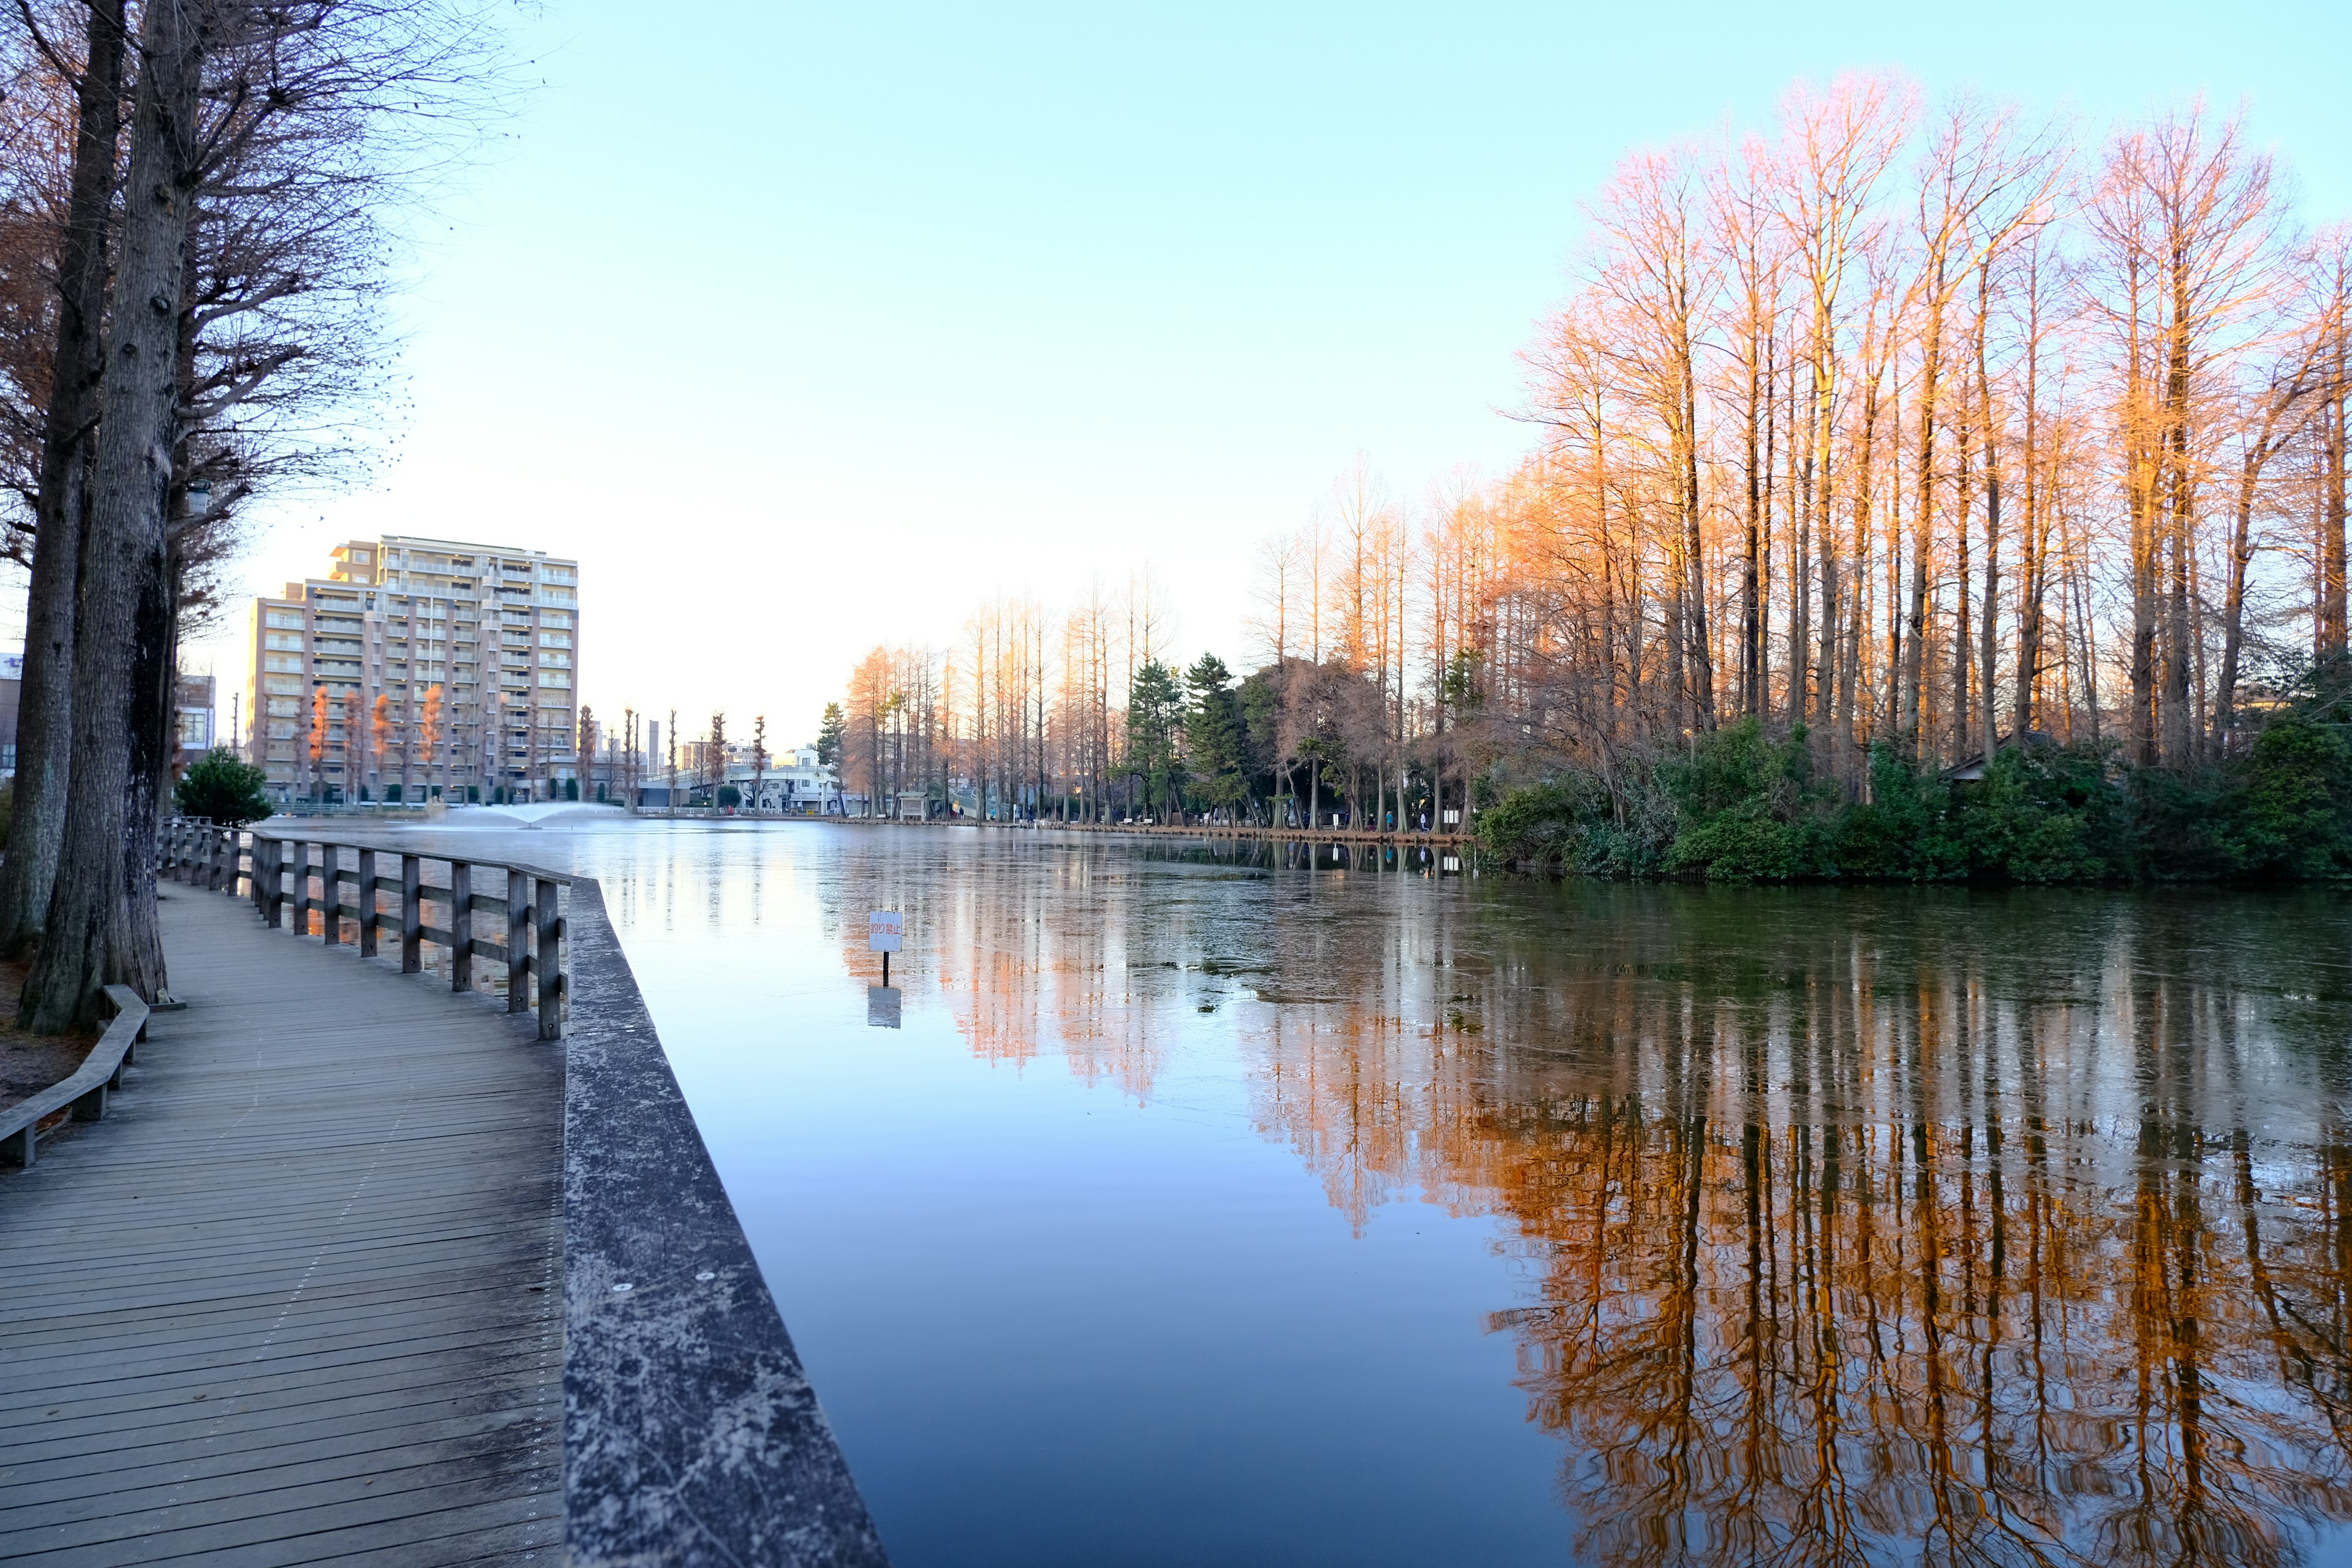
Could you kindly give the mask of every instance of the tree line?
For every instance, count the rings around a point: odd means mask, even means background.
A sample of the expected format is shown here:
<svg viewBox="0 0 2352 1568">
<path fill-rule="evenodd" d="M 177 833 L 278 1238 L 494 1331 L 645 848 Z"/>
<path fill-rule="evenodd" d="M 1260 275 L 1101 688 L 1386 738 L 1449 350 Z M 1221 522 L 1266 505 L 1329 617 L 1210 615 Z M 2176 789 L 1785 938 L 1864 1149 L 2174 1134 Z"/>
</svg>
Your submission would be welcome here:
<svg viewBox="0 0 2352 1568">
<path fill-rule="evenodd" d="M 365 461 L 361 425 L 388 394 L 381 305 L 397 249 L 387 216 L 468 147 L 502 92 L 493 11 L 477 0 L 20 0 L 0 34 L 0 476 L 19 503 L 7 520 L 6 550 L 28 574 L 26 635 L 12 825 L 0 878 L 0 954 L 34 953 L 20 1019 L 42 1033 L 93 1019 L 104 984 L 123 982 L 152 998 L 165 979 L 152 887 L 157 820 L 174 749 L 173 695 L 180 641 L 219 608 L 219 573 L 256 499 L 292 485 L 349 479 Z"/>
<path fill-rule="evenodd" d="M 1054 623 L 1034 604 L 992 605 L 956 647 L 871 654 L 850 703 L 904 777 L 979 780 L 1005 808 L 1097 816 L 1175 810 L 1340 811 L 1352 822 L 1483 811 L 1528 789 L 1508 853 L 1599 868 L 1780 874 L 2102 874 L 2343 869 L 2347 865 L 2345 481 L 2352 228 L 2305 223 L 2287 174 L 2235 115 L 2193 105 L 2101 132 L 1969 95 L 1929 105 L 1907 80 L 1882 74 L 1792 90 L 1768 130 L 1631 153 L 1587 205 L 1571 292 L 1523 353 L 1532 450 L 1499 479 L 1456 477 L 1405 505 L 1360 460 L 1300 531 L 1263 549 L 1242 798 L 1230 807 L 1174 781 L 1209 776 L 1164 689 L 1177 663 L 1097 597 Z M 2099 840 L 2078 856 L 1839 857 L 1835 817 L 1874 804 L 1926 811 L 1965 837 L 1950 810 L 1989 768 L 2026 798 L 2029 823 Z M 1785 834 L 1763 854 L 1673 854 L 1702 818 L 1688 771 L 1727 747 L 1757 784 L 1731 805 Z M 2192 830 L 2200 817 L 2256 815 L 2263 793 L 2313 797 L 2228 842 Z"/>
</svg>

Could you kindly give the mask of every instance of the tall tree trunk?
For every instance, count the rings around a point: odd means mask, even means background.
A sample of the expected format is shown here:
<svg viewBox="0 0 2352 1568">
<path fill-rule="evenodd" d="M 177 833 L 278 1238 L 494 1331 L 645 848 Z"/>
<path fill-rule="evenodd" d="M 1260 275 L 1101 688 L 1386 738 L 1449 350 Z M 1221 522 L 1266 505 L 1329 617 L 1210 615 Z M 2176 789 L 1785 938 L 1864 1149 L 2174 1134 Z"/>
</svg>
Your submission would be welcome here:
<svg viewBox="0 0 2352 1568">
<path fill-rule="evenodd" d="M 1977 727 L 1983 748 L 1989 759 L 1999 741 L 1995 721 L 2001 518 L 2001 495 L 1999 467 L 2000 425 L 1990 389 L 1987 349 L 1990 260 L 1986 260 L 1979 271 L 1979 324 L 1976 344 L 1976 363 L 1986 502 L 1983 590 L 1979 607 L 1977 690 Z"/>
<path fill-rule="evenodd" d="M 2127 715 L 2127 744 L 2131 762 L 2143 767 L 2155 762 L 2155 657 L 2157 584 L 2159 553 L 2154 502 L 2156 484 L 2155 460 L 2151 452 L 2147 378 L 2140 337 L 2142 327 L 2137 263 L 2135 258 L 2131 281 L 2126 396 L 2126 491 L 2131 558 L 2132 620 L 2128 673 L 2131 708 Z"/>
<path fill-rule="evenodd" d="M 89 0 L 84 69 L 77 85 L 77 128 L 67 215 L 58 257 L 58 315 L 36 508 L 36 538 L 28 593 L 12 820 L 7 854 L 0 868 L 0 956 L 16 957 L 39 934 L 48 908 L 65 826 L 70 763 L 76 606 L 91 449 L 99 410 L 107 264 L 106 240 L 119 137 L 125 44 L 123 0 Z"/>
<path fill-rule="evenodd" d="M 1677 478 L 1682 517 L 1692 686 L 1693 728 L 1701 731 L 1713 730 L 1716 715 L 1713 649 L 1709 634 L 1697 448 L 1696 371 L 1688 329 L 1690 305 L 1685 282 L 1677 316 L 1677 364 L 1681 446 Z"/>
<path fill-rule="evenodd" d="M 2317 650 L 2323 657 L 2341 658 L 2347 652 L 2347 280 L 2339 270 L 2332 309 L 2334 342 L 2326 376 L 2327 396 L 2320 406 L 2321 531 L 2318 552 L 2320 582 Z"/>
<path fill-rule="evenodd" d="M 1965 401 L 1965 371 L 1958 374 L 1963 402 L 1959 427 L 1955 431 L 1958 467 L 1956 477 L 1953 547 L 1954 618 L 1950 661 L 1950 736 L 1947 759 L 1957 765 L 1971 753 L 1972 710 L 1970 700 L 1970 673 L 1973 663 L 1970 635 L 1971 582 L 1969 524 L 1974 494 L 1970 444 L 1974 432 Z"/>
<path fill-rule="evenodd" d="M 2028 310 L 2024 389 L 2022 522 L 2016 660 L 2016 684 L 2012 705 L 2012 734 L 2021 742 L 2034 722 L 2042 669 L 2047 563 L 2047 512 L 2041 500 L 2038 395 L 2039 339 L 2040 335 L 2039 250 L 2037 246 L 2030 263 L 2026 283 Z"/>
<path fill-rule="evenodd" d="M 1759 344 L 1753 310 L 1748 321 L 1744 417 L 1745 525 L 1742 555 L 1740 605 L 1740 713 L 1754 717 L 1759 712 L 1759 682 L 1761 621 L 1759 597 L 1761 482 L 1759 468 L 1759 403 L 1760 391 Z"/>
<path fill-rule="evenodd" d="M 123 982 L 152 1000 L 164 983 L 163 957 L 155 926 L 152 813 L 163 763 L 152 705 L 168 701 L 173 615 L 165 512 L 176 445 L 178 330 L 186 235 L 200 173 L 194 131 L 202 75 L 215 19 L 208 7 L 194 1 L 148 5 L 143 16 L 120 263 L 105 363 L 90 511 L 85 533 L 76 638 L 71 802 L 41 951 L 23 989 L 20 1021 L 42 1034 L 96 1022 L 104 984 Z"/>
<path fill-rule="evenodd" d="M 1757 547 L 1757 618 L 1753 632 L 1754 687 L 1752 711 L 1760 719 L 1769 719 L 1771 710 L 1769 638 L 1772 591 L 1772 532 L 1776 436 L 1774 370 L 1777 364 L 1777 345 L 1769 333 L 1765 344 L 1766 372 L 1763 392 L 1765 435 L 1762 491 L 1759 510 L 1760 536 Z"/>
<path fill-rule="evenodd" d="M 2172 320 L 2168 341 L 2166 394 L 2168 483 L 2165 510 L 2169 553 L 2165 635 L 2166 658 L 2160 706 L 2164 762 L 2175 768 L 2192 761 L 2190 686 L 2192 626 L 2189 612 L 2189 558 L 2195 524 L 2196 479 L 2191 468 L 2190 344 L 2189 260 L 2177 255 L 2172 263 Z"/>
<path fill-rule="evenodd" d="M 1791 725 L 1810 721 L 1811 670 L 1810 598 L 1811 588 L 1811 507 L 1813 456 L 1810 441 L 1799 443 L 1797 420 L 1798 402 L 1794 357 L 1791 353 L 1790 428 L 1790 439 L 1789 489 L 1795 525 L 1791 531 L 1790 589 L 1792 602 L 1789 634 L 1790 665 L 1788 674 L 1787 710 Z"/>
</svg>

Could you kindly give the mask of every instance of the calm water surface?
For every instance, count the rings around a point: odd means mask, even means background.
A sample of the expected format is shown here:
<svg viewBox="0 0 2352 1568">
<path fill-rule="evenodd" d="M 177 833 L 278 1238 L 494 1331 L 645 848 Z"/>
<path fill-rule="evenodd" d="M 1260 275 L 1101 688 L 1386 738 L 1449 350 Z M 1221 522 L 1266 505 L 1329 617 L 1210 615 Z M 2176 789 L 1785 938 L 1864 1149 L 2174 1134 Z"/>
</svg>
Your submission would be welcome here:
<svg viewBox="0 0 2352 1568">
<path fill-rule="evenodd" d="M 678 1076 L 895 1560 L 923 1564 L 1877 1563 L 2287 1563 L 2341 1561 L 2352 1512 L 2352 922 L 2337 897 L 1645 889 L 1430 877 L 1343 862 L 1309 869 L 974 830 L 653 825 L 465 838 L 598 875 Z M 868 1028 L 866 913 L 904 910 L 900 1029 Z"/>
</svg>

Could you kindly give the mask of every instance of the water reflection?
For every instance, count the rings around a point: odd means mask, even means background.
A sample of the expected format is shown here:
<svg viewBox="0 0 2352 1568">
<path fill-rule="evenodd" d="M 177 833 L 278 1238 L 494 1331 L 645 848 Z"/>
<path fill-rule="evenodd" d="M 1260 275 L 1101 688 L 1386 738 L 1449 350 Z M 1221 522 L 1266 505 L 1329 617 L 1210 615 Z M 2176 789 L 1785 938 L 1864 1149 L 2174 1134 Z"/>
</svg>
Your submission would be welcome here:
<svg viewBox="0 0 2352 1568">
<path fill-rule="evenodd" d="M 653 825 L 570 847 L 604 885 L 674 1060 L 898 1562 L 1594 1563 L 2283 1563 L 2325 1560 L 2352 1511 L 2346 1338 L 2352 1287 L 2350 919 L 2328 898 L 1594 888 L 1453 875 L 1393 846 L 1154 847 L 966 830 L 668 830 Z M 872 910 L 904 910 L 900 1033 L 868 1032 Z M 505 847 L 551 858 L 551 833 Z"/>
<path fill-rule="evenodd" d="M 1477 899 L 1433 898 L 1391 851 L 1340 851 L 1351 880 L 1297 874 L 1328 854 L 1301 847 L 1147 856 L 1042 846 L 1029 861 L 886 890 L 909 909 L 909 983 L 935 989 L 976 1054 L 1008 1061 L 1058 1048 L 1079 1074 L 1149 1098 L 1186 1015 L 1233 1013 L 1261 1131 L 1293 1147 L 1360 1232 L 1374 1207 L 1405 1196 L 1507 1220 L 1525 1295 L 1487 1322 L 1514 1340 L 1529 1417 L 1565 1441 L 1561 1489 L 1590 1562 L 2269 1563 L 2301 1561 L 2323 1527 L 2352 1515 L 2352 1413 L 2346 1392 L 2352 1165 L 2343 1122 L 2344 921 L 2325 901 L 1487 887 Z"/>
</svg>

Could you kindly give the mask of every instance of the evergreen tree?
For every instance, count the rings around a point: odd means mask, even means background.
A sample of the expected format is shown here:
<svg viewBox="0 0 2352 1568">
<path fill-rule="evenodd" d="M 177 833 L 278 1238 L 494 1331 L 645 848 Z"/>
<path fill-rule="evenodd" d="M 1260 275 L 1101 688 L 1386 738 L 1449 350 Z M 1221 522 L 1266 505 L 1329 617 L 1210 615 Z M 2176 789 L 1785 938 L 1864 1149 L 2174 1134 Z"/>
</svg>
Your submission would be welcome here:
<svg viewBox="0 0 2352 1568">
<path fill-rule="evenodd" d="M 826 703 L 823 712 L 816 748 L 819 765 L 835 769 L 836 781 L 845 758 L 847 722 L 841 702 L 835 701 Z"/>
<path fill-rule="evenodd" d="M 1174 674 L 1154 658 L 1138 668 L 1130 695 L 1129 719 L 1129 772 L 1140 779 L 1146 807 L 1162 811 L 1180 800 L 1186 774 L 1179 746 L 1184 716 L 1184 693 Z"/>
<path fill-rule="evenodd" d="M 1189 791 L 1195 802 L 1210 810 L 1237 807 L 1248 796 L 1245 769 L 1246 737 L 1239 692 L 1234 688 L 1229 669 L 1213 654 L 1203 654 L 1185 675 L 1192 700 L 1184 721 L 1186 745 L 1193 781 Z"/>
<path fill-rule="evenodd" d="M 241 762 L 229 748 L 216 747 L 194 762 L 174 787 L 174 805 L 183 816 L 207 819 L 219 826 L 235 827 L 272 816 L 273 809 L 264 792 L 265 775 L 263 769 Z"/>
</svg>

